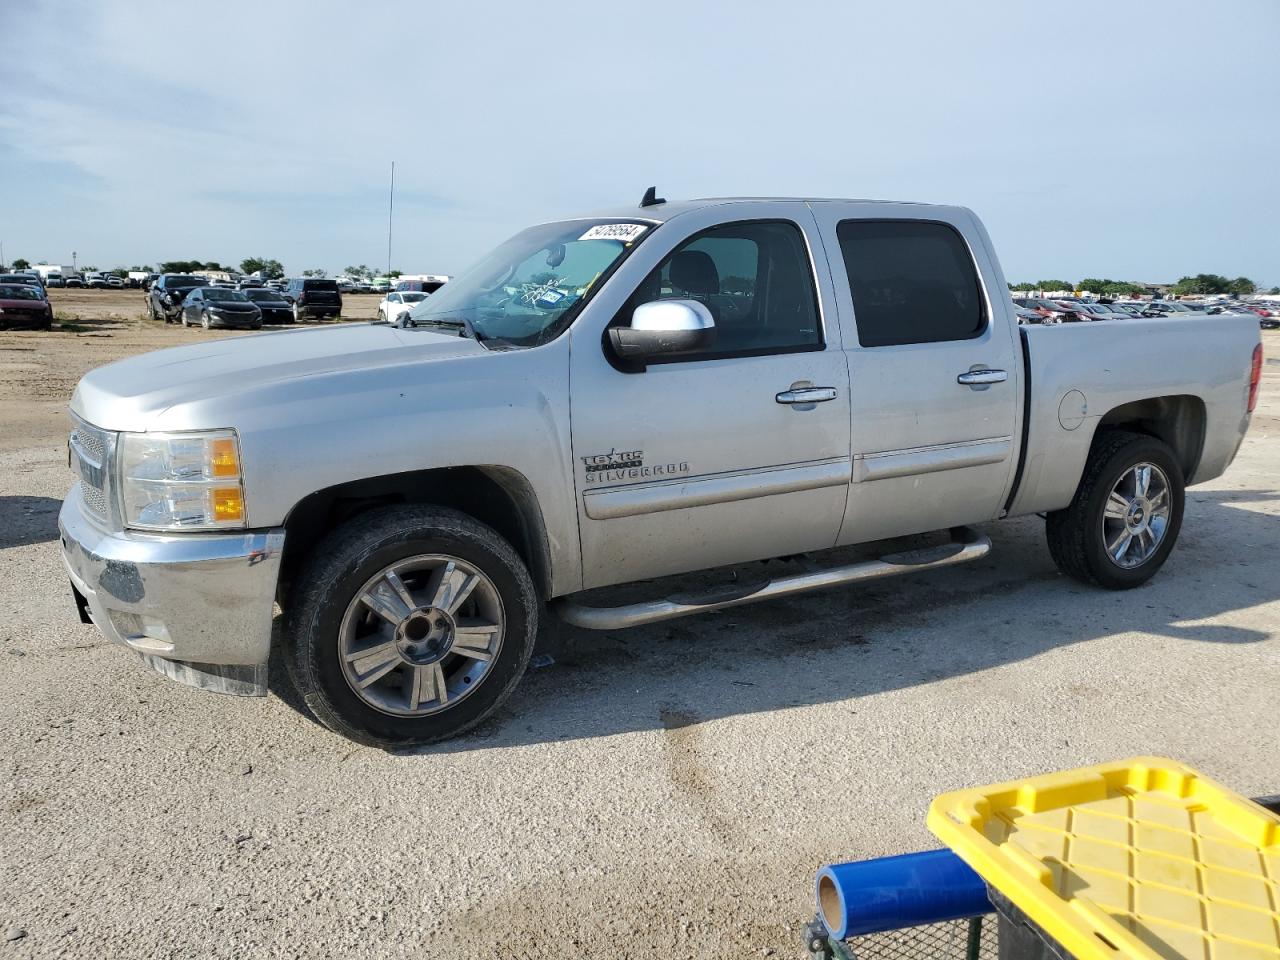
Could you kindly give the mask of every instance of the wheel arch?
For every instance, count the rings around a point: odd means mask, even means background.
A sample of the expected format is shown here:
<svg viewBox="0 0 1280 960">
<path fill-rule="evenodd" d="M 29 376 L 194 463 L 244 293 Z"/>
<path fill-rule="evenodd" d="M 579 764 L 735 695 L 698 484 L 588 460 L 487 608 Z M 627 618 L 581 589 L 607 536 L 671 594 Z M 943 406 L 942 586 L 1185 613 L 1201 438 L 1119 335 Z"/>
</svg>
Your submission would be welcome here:
<svg viewBox="0 0 1280 960">
<path fill-rule="evenodd" d="M 1169 445 L 1188 483 L 1199 464 L 1204 448 L 1207 416 L 1204 401 L 1195 395 L 1168 395 L 1127 402 L 1110 410 L 1099 420 L 1095 433 L 1094 443 L 1106 431 L 1121 429 L 1154 437 Z"/>
<path fill-rule="evenodd" d="M 356 479 L 313 492 L 294 505 L 285 518 L 285 544 L 281 573 L 282 593 L 286 593 L 293 574 L 312 549 L 327 532 L 369 510 L 395 504 L 429 504 L 454 508 L 493 528 L 510 543 L 528 567 L 535 585 L 544 598 L 550 595 L 552 579 L 551 551 L 541 508 L 531 483 L 521 472 L 502 465 L 472 465 L 430 469 Z"/>
</svg>

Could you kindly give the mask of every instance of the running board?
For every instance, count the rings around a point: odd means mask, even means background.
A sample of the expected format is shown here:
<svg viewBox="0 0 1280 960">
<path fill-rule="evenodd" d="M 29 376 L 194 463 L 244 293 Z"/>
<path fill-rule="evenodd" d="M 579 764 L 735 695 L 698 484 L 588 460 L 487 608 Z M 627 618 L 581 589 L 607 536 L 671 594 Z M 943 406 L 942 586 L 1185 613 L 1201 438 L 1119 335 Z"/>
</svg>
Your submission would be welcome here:
<svg viewBox="0 0 1280 960">
<path fill-rule="evenodd" d="M 876 559 L 747 584 L 737 584 L 696 594 L 673 595 L 667 598 L 615 607 L 592 607 L 568 598 L 555 601 L 553 605 L 562 620 L 577 627 L 599 630 L 621 629 L 679 618 L 685 616 L 869 580 L 952 566 L 982 558 L 990 551 L 991 543 L 987 536 L 966 527 L 952 528 L 950 543 L 892 554 Z"/>
</svg>

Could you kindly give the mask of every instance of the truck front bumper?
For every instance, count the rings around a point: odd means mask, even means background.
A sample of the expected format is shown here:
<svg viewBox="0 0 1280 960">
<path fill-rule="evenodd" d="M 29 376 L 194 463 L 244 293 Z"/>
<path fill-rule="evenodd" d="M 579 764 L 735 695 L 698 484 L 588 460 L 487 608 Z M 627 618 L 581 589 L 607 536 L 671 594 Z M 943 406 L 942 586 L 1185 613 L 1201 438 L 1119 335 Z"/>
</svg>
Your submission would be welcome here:
<svg viewBox="0 0 1280 960">
<path fill-rule="evenodd" d="M 148 666 L 181 683 L 223 693 L 264 697 L 274 604 L 285 531 L 276 529 L 223 534 L 156 535 L 104 531 L 85 515 L 78 483 L 65 499 L 59 518 L 62 557 L 73 586 L 82 621 L 93 623 L 111 641 L 136 650 Z"/>
</svg>

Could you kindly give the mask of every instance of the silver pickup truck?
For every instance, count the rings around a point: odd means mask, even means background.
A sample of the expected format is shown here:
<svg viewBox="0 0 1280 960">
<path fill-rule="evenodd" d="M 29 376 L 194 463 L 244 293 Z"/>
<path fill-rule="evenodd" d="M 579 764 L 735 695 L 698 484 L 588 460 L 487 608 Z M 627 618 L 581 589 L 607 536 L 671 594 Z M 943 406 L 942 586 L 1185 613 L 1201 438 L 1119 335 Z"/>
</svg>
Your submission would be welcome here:
<svg viewBox="0 0 1280 960">
<path fill-rule="evenodd" d="M 1154 575 L 1175 545 L 1187 485 L 1220 476 L 1235 456 L 1250 421 L 1262 359 L 1257 320 L 1229 317 L 1123 320 L 1056 327 L 1018 325 L 997 258 L 981 222 L 966 208 L 842 200 L 722 199 L 667 203 L 650 195 L 638 207 L 537 225 L 516 235 L 414 309 L 402 327 L 367 322 L 225 340 L 146 354 L 91 371 L 72 397 L 70 451 L 77 478 L 60 515 L 62 551 L 82 618 L 174 680 L 222 692 L 264 696 L 276 603 L 282 611 L 279 639 L 296 686 L 321 722 L 357 741 L 393 748 L 453 736 L 484 719 L 512 692 L 531 656 L 540 622 L 553 615 L 583 628 L 613 629 L 825 587 L 962 563 L 986 554 L 991 542 L 968 525 L 1016 515 L 1045 514 L 1050 552 L 1064 573 L 1108 589 L 1132 588 Z M 940 545 L 748 583 L 617 606 L 590 605 L 581 594 L 592 588 L 932 531 L 950 532 Z"/>
</svg>

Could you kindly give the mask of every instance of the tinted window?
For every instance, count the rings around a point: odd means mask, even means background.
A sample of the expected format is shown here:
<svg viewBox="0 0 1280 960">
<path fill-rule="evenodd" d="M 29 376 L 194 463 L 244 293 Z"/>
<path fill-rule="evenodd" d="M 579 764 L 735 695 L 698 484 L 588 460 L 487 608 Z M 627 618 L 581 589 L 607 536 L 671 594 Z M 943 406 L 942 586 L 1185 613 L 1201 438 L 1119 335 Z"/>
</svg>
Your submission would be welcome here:
<svg viewBox="0 0 1280 960">
<path fill-rule="evenodd" d="M 252 288 L 243 292 L 247 299 L 257 302 L 283 302 L 281 295 L 276 291 L 268 289 Z"/>
<path fill-rule="evenodd" d="M 335 280 L 315 279 L 310 279 L 303 282 L 302 287 L 305 291 L 338 291 L 338 285 Z"/>
<path fill-rule="evenodd" d="M 653 270 L 628 301 L 615 323 L 628 324 L 634 309 L 644 302 L 669 299 L 693 299 L 707 306 L 716 324 L 716 338 L 710 349 L 678 356 L 679 360 L 821 349 L 822 341 L 819 327 L 816 291 L 802 234 L 794 224 L 782 222 L 745 222 L 717 227 L 689 238 Z"/>
<path fill-rule="evenodd" d="M 170 276 L 165 278 L 164 285 L 171 288 L 183 288 L 198 287 L 204 285 L 205 281 L 193 276 Z"/>
<path fill-rule="evenodd" d="M 975 268 L 962 238 L 952 227 L 932 221 L 843 221 L 836 230 L 850 284 L 860 345 L 868 347 L 972 339 L 985 328 L 985 309 Z"/>
</svg>

